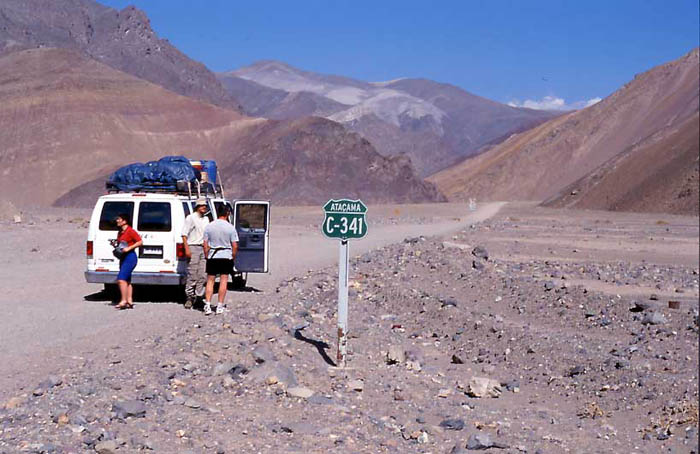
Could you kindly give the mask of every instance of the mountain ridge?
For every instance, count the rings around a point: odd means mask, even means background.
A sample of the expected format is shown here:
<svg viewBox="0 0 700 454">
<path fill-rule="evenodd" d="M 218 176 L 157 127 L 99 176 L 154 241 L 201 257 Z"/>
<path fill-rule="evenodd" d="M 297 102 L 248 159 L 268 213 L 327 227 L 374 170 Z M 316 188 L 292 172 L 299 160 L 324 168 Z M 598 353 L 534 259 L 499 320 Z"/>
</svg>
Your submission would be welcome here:
<svg viewBox="0 0 700 454">
<path fill-rule="evenodd" d="M 337 121 L 366 138 L 385 156 L 408 155 L 419 173 L 424 177 L 479 151 L 483 147 L 511 134 L 531 127 L 560 114 L 508 106 L 469 93 L 455 86 L 423 79 L 396 79 L 384 82 L 366 82 L 342 76 L 321 74 L 300 69 L 286 63 L 273 60 L 263 60 L 242 68 L 217 74 L 218 78 L 234 97 L 240 100 L 243 111 L 249 114 L 278 119 L 299 117 L 303 115 L 316 115 Z M 257 84 L 252 85 L 241 82 L 241 80 Z"/>
</svg>

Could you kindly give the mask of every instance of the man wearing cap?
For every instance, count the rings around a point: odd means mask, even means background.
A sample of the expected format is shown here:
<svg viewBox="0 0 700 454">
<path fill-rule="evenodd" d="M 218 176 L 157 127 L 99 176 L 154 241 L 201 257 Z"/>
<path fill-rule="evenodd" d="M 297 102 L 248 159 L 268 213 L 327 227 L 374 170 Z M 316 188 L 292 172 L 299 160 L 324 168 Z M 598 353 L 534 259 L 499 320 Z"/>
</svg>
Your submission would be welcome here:
<svg viewBox="0 0 700 454">
<path fill-rule="evenodd" d="M 206 215 L 209 208 L 206 199 L 198 199 L 195 203 L 194 211 L 186 217 L 182 231 L 182 235 L 185 253 L 189 260 L 187 280 L 185 290 L 186 296 L 185 309 L 191 309 L 196 299 L 197 293 L 204 289 L 206 281 L 206 258 L 203 249 L 204 228 L 209 224 L 209 219 Z"/>
</svg>

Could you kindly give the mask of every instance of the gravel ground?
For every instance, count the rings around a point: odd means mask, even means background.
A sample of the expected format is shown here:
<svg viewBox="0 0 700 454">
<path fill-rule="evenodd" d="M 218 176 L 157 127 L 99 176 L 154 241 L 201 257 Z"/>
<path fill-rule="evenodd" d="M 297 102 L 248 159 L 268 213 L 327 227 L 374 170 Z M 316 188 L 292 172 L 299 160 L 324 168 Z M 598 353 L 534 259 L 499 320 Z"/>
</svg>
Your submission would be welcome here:
<svg viewBox="0 0 700 454">
<path fill-rule="evenodd" d="M 351 261 L 349 367 L 334 368 L 337 267 L 315 269 L 285 278 L 269 291 L 235 293 L 224 316 L 195 318 L 174 324 L 167 332 L 150 333 L 126 343 L 107 344 L 70 360 L 8 398 L 0 411 L 0 453 L 31 452 L 43 453 L 124 452 L 199 453 L 259 452 L 456 453 L 466 452 L 541 453 L 698 452 L 698 219 L 677 217 L 651 220 L 635 215 L 537 209 L 527 205 L 509 205 L 495 217 L 444 237 L 413 237 L 357 256 Z M 137 318 L 138 309 L 120 315 Z"/>
</svg>

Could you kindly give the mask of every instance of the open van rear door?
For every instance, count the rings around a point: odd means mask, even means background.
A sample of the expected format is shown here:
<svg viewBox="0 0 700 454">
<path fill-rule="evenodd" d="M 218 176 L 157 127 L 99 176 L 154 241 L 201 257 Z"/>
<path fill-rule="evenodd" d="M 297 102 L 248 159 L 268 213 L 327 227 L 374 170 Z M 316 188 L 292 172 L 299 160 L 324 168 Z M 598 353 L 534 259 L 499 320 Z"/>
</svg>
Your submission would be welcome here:
<svg viewBox="0 0 700 454">
<path fill-rule="evenodd" d="M 235 260 L 235 269 L 239 272 L 251 272 L 264 273 L 268 272 L 269 244 L 269 201 L 236 201 L 234 205 L 234 223 L 239 239 L 237 256 Z"/>
</svg>

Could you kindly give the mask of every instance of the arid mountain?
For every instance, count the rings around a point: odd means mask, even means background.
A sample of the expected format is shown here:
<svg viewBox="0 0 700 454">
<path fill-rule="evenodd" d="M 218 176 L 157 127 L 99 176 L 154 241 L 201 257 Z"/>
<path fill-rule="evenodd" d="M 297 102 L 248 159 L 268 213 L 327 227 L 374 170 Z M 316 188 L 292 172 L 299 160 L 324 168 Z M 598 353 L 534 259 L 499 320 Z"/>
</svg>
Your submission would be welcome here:
<svg viewBox="0 0 700 454">
<path fill-rule="evenodd" d="M 159 38 L 151 28 L 149 19 L 143 12 L 132 6 L 119 11 L 101 5 L 92 0 L 1 0 L 0 5 L 0 56 L 17 50 L 46 47 L 72 49 L 83 53 L 111 67 L 164 87 L 171 91 L 221 106 L 238 109 L 238 104 L 222 86 L 213 73 L 203 65 L 190 59 L 164 39 Z"/>
<path fill-rule="evenodd" d="M 297 120 L 269 121 L 257 124 L 226 147 L 230 149 L 240 151 L 239 156 L 224 168 L 226 188 L 238 197 L 265 198 L 288 204 L 311 204 L 331 198 L 351 197 L 374 202 L 423 202 L 446 201 L 433 185 L 419 179 L 409 160 L 402 157 L 385 157 L 379 154 L 369 142 L 356 133 L 349 133 L 338 123 L 318 117 L 307 117 Z"/>
<path fill-rule="evenodd" d="M 409 163 L 383 157 L 357 134 L 345 131 L 341 125 L 319 118 L 291 121 L 274 121 L 244 117 L 238 113 L 173 93 L 161 87 L 116 70 L 75 51 L 60 49 L 32 49 L 8 54 L 0 58 L 0 160 L 3 165 L 0 196 L 18 206 L 51 204 L 60 199 L 60 205 L 91 206 L 102 191 L 105 176 L 125 163 L 149 160 L 174 154 L 217 159 L 232 196 L 265 197 L 277 202 L 302 203 L 322 203 L 344 187 L 343 195 L 359 195 L 368 201 L 433 201 L 443 199 L 432 185 L 418 179 Z"/>
<path fill-rule="evenodd" d="M 412 160 L 420 175 L 425 176 L 448 166 L 514 133 L 528 129 L 554 117 L 555 113 L 510 107 L 473 95 L 453 86 L 422 79 L 406 79 L 388 82 L 370 83 L 339 76 L 325 75 L 304 71 L 276 61 L 264 61 L 238 70 L 217 75 L 223 84 L 240 103 L 248 115 L 279 119 L 297 118 L 308 115 L 322 116 L 341 123 L 364 136 L 385 156 L 405 154 Z"/>
<path fill-rule="evenodd" d="M 545 206 L 590 209 L 603 209 L 615 211 L 657 212 L 700 215 L 699 174 L 700 144 L 700 119 L 697 113 L 678 125 L 662 129 L 649 138 L 629 148 L 584 177 L 563 190 L 554 198 L 545 202 Z"/>
<path fill-rule="evenodd" d="M 698 48 L 678 60 L 656 67 L 640 75 L 604 100 L 588 108 L 559 117 L 526 132 L 514 136 L 485 153 L 456 165 L 429 178 L 452 200 L 464 200 L 471 197 L 483 200 L 546 200 L 558 197 L 565 188 L 572 188 L 584 202 L 579 206 L 616 209 L 651 209 L 654 203 L 677 210 L 667 197 L 677 197 L 670 193 L 677 183 L 661 185 L 649 183 L 655 178 L 670 179 L 679 182 L 688 178 L 687 169 L 697 169 L 697 153 L 693 156 L 691 144 L 693 135 L 697 136 L 699 103 Z M 608 182 L 595 191 L 591 189 L 602 182 Z M 678 184 L 677 189 L 682 192 L 686 186 Z M 580 181 L 582 187 L 577 189 L 574 183 Z"/>
</svg>

